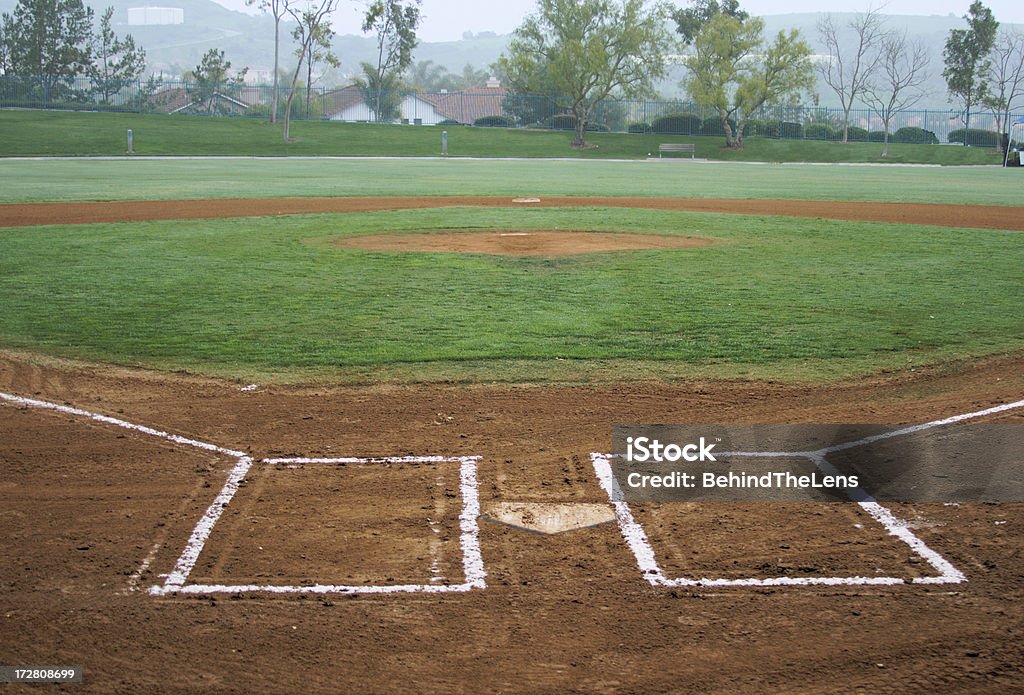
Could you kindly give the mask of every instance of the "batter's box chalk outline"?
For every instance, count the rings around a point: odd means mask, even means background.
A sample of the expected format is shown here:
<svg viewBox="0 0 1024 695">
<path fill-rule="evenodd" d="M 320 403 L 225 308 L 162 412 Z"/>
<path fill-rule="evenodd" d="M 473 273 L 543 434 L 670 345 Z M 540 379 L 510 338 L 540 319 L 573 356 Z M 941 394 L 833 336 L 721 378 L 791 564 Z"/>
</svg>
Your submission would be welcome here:
<svg viewBox="0 0 1024 695">
<path fill-rule="evenodd" d="M 173 569 L 162 584 L 151 586 L 147 593 L 156 596 L 177 594 L 262 593 L 285 594 L 392 594 L 466 592 L 486 588 L 486 572 L 480 547 L 478 519 L 480 512 L 477 472 L 480 456 L 412 456 L 361 458 L 355 457 L 333 458 L 269 458 L 260 460 L 260 464 L 335 464 L 458 463 L 460 468 L 460 488 L 462 508 L 459 518 L 460 528 L 460 545 L 463 557 L 464 581 L 459 584 L 338 585 L 334 584 L 291 585 L 240 585 L 189 583 L 189 578 L 216 524 L 235 495 L 254 463 L 254 459 L 246 453 L 159 430 L 120 419 L 61 404 L 0 392 L 0 401 L 19 406 L 53 411 L 133 431 L 184 446 L 190 447 L 236 459 L 221 490 L 194 527 Z M 130 584 L 135 585 L 152 560 L 152 552 L 133 575 Z"/>
<path fill-rule="evenodd" d="M 859 488 L 850 491 L 850 498 L 875 520 L 892 536 L 903 542 L 936 571 L 936 575 L 910 578 L 850 576 L 846 577 L 830 577 L 708 578 L 668 578 L 658 563 L 655 551 L 641 523 L 637 521 L 612 471 L 611 463 L 615 454 L 591 453 L 591 460 L 596 476 L 614 508 L 616 518 L 624 540 L 632 552 L 643 577 L 653 586 L 674 587 L 753 587 L 896 585 L 908 584 L 923 585 L 954 584 L 967 582 L 966 576 L 950 562 L 930 547 L 910 529 L 908 524 Z M 723 455 L 765 458 L 805 458 L 811 461 L 826 475 L 839 475 L 838 471 L 827 460 L 828 454 L 885 440 L 1024 407 L 1024 400 L 966 413 L 812 451 L 782 452 L 727 452 Z"/>
</svg>

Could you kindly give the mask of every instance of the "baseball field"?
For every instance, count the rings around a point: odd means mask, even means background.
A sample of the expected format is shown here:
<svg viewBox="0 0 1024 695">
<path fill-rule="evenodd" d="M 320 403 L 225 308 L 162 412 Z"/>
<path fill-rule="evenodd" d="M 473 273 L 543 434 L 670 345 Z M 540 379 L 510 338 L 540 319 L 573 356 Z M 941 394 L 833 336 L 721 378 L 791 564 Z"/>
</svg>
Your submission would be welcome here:
<svg viewBox="0 0 1024 695">
<path fill-rule="evenodd" d="M 859 166 L 722 162 L 397 158 L 0 159 L 0 503 L 5 542 L 0 548 L 0 665 L 81 667 L 86 692 L 915 692 L 1011 692 L 1024 678 L 1024 504 L 940 502 L 626 503 L 609 477 L 613 426 L 627 423 L 802 424 L 846 423 L 904 425 L 916 437 L 939 436 L 967 423 L 1024 423 L 1024 173 L 999 167 Z M 944 478 L 941 463 L 920 475 Z"/>
</svg>

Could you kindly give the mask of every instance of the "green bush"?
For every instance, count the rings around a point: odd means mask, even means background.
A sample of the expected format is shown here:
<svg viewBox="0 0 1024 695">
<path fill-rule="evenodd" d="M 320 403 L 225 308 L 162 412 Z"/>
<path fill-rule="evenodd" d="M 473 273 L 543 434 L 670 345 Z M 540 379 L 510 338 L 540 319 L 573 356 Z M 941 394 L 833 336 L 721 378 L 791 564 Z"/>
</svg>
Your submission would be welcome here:
<svg viewBox="0 0 1024 695">
<path fill-rule="evenodd" d="M 550 128 L 557 130 L 575 130 L 576 124 L 576 117 L 572 114 L 560 114 L 551 117 L 548 121 Z"/>
<path fill-rule="evenodd" d="M 768 128 L 767 122 L 757 119 L 752 119 L 747 121 L 745 127 L 744 134 L 750 136 L 764 136 Z"/>
<path fill-rule="evenodd" d="M 898 142 L 918 144 L 939 144 L 939 141 L 934 132 L 913 126 L 909 126 L 898 129 L 891 137 L 891 141 Z"/>
<path fill-rule="evenodd" d="M 998 136 L 996 132 L 987 130 L 977 129 L 957 129 L 950 132 L 948 136 L 948 143 L 955 143 L 965 144 L 973 146 L 994 147 L 998 147 Z"/>
<path fill-rule="evenodd" d="M 544 123 L 538 126 L 549 129 L 558 130 L 575 131 L 577 119 L 574 114 L 559 114 L 550 118 Z M 609 132 L 609 128 L 605 125 L 589 122 L 587 122 L 586 131 L 591 132 Z"/>
<path fill-rule="evenodd" d="M 627 127 L 627 132 L 634 134 L 647 134 L 651 133 L 651 126 L 644 122 L 630 122 Z"/>
<path fill-rule="evenodd" d="M 886 131 L 871 131 L 868 135 L 868 140 L 871 142 L 885 142 Z"/>
<path fill-rule="evenodd" d="M 712 136 L 725 136 L 725 130 L 721 118 L 717 116 L 713 116 L 703 120 L 700 133 L 701 135 Z M 734 134 L 736 133 L 736 124 L 733 119 L 729 119 L 729 124 L 731 129 Z"/>
<path fill-rule="evenodd" d="M 512 119 L 501 115 L 492 115 L 479 118 L 474 121 L 474 126 L 491 127 L 502 127 L 506 128 L 514 126 L 513 125 Z"/>
<path fill-rule="evenodd" d="M 818 140 L 835 140 L 839 138 L 836 131 L 830 125 L 823 123 L 809 123 L 804 130 L 804 138 Z"/>
<path fill-rule="evenodd" d="M 458 121 L 451 119 L 445 119 L 438 122 L 437 125 L 442 126 L 451 126 L 462 125 Z"/>
<path fill-rule="evenodd" d="M 803 128 L 802 124 L 794 122 L 784 122 L 771 124 L 776 129 L 775 134 L 771 137 L 778 137 L 786 139 L 798 139 L 803 137 Z"/>
<path fill-rule="evenodd" d="M 650 126 L 651 132 L 661 134 L 676 134 L 695 135 L 700 133 L 702 122 L 699 116 L 693 113 L 685 112 L 680 113 L 672 113 L 657 117 L 652 121 Z"/>
<path fill-rule="evenodd" d="M 861 142 L 869 141 L 869 134 L 867 130 L 858 126 L 849 126 L 848 131 L 848 141 Z"/>
</svg>

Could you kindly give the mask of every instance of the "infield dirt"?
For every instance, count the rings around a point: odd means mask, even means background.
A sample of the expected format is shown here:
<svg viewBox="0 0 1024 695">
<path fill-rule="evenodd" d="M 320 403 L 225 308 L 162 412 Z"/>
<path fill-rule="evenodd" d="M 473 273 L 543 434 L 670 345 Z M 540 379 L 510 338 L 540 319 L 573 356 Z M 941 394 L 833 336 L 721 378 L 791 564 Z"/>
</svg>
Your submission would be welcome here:
<svg viewBox="0 0 1024 695">
<path fill-rule="evenodd" d="M 1024 505 L 901 505 L 894 509 L 921 538 L 964 572 L 969 581 L 958 585 L 869 587 L 656 588 L 646 583 L 614 523 L 544 537 L 482 519 L 479 534 L 489 587 L 461 594 L 273 598 L 256 593 L 201 598 L 149 596 L 144 590 L 169 571 L 195 523 L 222 484 L 231 460 L 81 418 L 0 403 L 0 508 L 5 542 L 0 548 L 0 659 L 7 664 L 77 664 L 85 667 L 85 692 L 715 692 L 1013 692 L 1024 682 Z M 0 391 L 82 408 L 265 457 L 324 456 L 479 455 L 480 502 L 607 502 L 590 465 L 589 452 L 608 450 L 612 426 L 624 422 L 922 423 L 1023 398 L 1024 359 L 1017 356 L 939 366 L 848 383 L 807 385 L 741 381 L 641 382 L 597 386 L 277 385 L 242 391 L 239 384 L 181 374 L 165 374 L 0 354 Z M 227 507 L 196 570 L 205 578 L 297 582 L 336 578 L 373 582 L 425 578 L 432 559 L 419 540 L 431 530 L 407 521 L 418 512 L 440 521 L 436 570 L 457 580 L 458 556 L 448 528 L 457 506 L 458 487 L 443 466 L 420 470 L 292 469 L 254 466 L 237 500 Z M 678 574 L 825 576 L 876 572 L 911 577 L 929 572 L 878 527 L 843 505 L 718 505 L 639 509 L 669 570 Z M 1024 411 L 998 415 L 994 421 L 1024 422 Z M 56 220 L 39 209 L 19 219 Z"/>
</svg>

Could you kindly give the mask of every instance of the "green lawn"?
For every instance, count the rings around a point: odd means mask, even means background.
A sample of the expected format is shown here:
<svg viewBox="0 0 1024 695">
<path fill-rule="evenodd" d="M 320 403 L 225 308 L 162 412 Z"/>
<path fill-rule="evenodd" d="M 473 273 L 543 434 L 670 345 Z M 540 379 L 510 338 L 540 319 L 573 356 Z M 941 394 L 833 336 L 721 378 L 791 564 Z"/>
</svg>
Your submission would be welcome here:
<svg viewBox="0 0 1024 695">
<path fill-rule="evenodd" d="M 241 379 L 285 378 L 515 380 L 645 377 L 744 376 L 802 379 L 833 378 L 948 359 L 1024 350 L 1023 284 L 1024 240 L 1020 233 L 616 209 L 451 209 L 376 213 L 34 228 L 0 232 L 0 345 L 73 357 L 162 368 L 184 368 Z M 718 241 L 705 248 L 596 254 L 552 259 L 449 254 L 379 253 L 340 249 L 329 240 L 346 235 L 420 229 L 556 228 L 701 235 Z"/>
<path fill-rule="evenodd" d="M 255 119 L 56 111 L 0 110 L 0 156 L 125 156 L 127 129 L 133 129 L 135 150 L 139 155 L 322 156 L 439 156 L 442 128 L 430 126 L 403 126 L 297 121 L 292 126 L 293 143 L 284 144 L 280 127 Z M 594 133 L 587 137 L 597 147 L 579 152 L 570 148 L 571 133 L 457 126 L 448 128 L 450 155 L 458 157 L 501 157 L 610 159 L 645 159 L 662 142 L 696 142 L 698 157 L 709 159 L 774 162 L 879 162 L 949 164 L 997 164 L 1000 158 L 993 148 L 891 144 L 889 159 L 881 159 L 881 143 L 841 143 L 748 138 L 741 152 L 724 149 L 724 138 Z"/>
<path fill-rule="evenodd" d="M 474 195 L 572 195 L 806 199 L 1020 205 L 1024 170 L 987 167 L 827 166 L 786 164 L 667 161 L 599 161 L 412 159 L 199 159 L 157 160 L 0 160 L 0 203 L 35 201 L 300 196 Z"/>
</svg>

